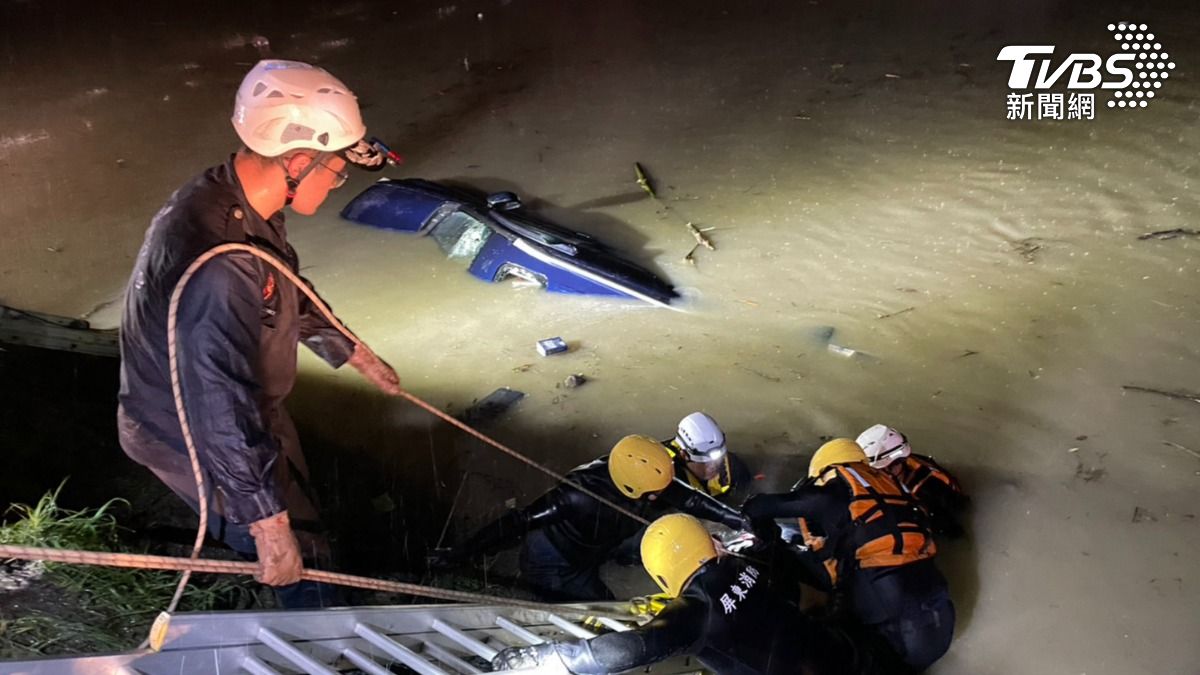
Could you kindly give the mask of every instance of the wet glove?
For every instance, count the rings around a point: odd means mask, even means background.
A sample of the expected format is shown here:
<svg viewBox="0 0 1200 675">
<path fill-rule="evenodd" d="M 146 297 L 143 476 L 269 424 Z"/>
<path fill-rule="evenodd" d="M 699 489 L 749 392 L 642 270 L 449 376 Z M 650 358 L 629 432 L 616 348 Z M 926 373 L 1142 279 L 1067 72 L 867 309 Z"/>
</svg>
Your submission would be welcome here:
<svg viewBox="0 0 1200 675">
<path fill-rule="evenodd" d="M 401 390 L 399 377 L 392 367 L 375 354 L 372 350 L 363 343 L 359 343 L 350 357 L 347 363 L 353 367 L 366 379 L 377 387 L 380 391 L 390 395 L 398 395 Z"/>
<path fill-rule="evenodd" d="M 558 660 L 554 643 L 544 643 L 539 645 L 520 647 L 512 647 L 502 650 L 491 660 L 492 671 L 520 670 L 539 667 L 552 659 Z"/>
<path fill-rule="evenodd" d="M 259 569 L 255 574 L 255 579 L 261 583 L 271 586 L 285 586 L 300 582 L 303 569 L 303 564 L 297 540 L 291 528 L 287 512 L 285 511 L 250 524 L 249 531 L 255 540 Z"/>
<path fill-rule="evenodd" d="M 670 594 L 663 593 L 653 595 L 636 597 L 630 600 L 630 610 L 633 615 L 640 616 L 654 617 L 660 612 L 674 599 Z"/>
</svg>

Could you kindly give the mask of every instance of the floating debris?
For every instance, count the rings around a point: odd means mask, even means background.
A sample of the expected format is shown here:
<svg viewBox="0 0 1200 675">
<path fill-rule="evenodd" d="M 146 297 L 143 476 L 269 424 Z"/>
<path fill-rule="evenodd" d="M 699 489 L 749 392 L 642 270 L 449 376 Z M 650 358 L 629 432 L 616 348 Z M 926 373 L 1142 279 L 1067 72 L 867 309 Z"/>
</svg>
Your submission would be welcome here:
<svg viewBox="0 0 1200 675">
<path fill-rule="evenodd" d="M 696 244 L 681 260 L 681 262 L 695 266 L 696 262 L 694 255 L 698 248 L 699 248 L 699 244 Z"/>
<path fill-rule="evenodd" d="M 854 349 L 841 346 L 831 342 L 827 346 L 827 350 L 841 357 L 850 358 L 856 356 L 859 352 Z"/>
<path fill-rule="evenodd" d="M 1144 234 L 1139 236 L 1137 240 L 1167 240 L 1181 237 L 1196 236 L 1200 236 L 1200 230 L 1179 228 L 1174 229 L 1159 231 Z"/>
<path fill-rule="evenodd" d="M 1158 518 L 1150 511 L 1139 506 L 1135 506 L 1131 521 L 1131 522 L 1135 524 L 1143 522 L 1157 522 Z"/>
<path fill-rule="evenodd" d="M 684 225 L 696 240 L 698 244 L 710 250 L 716 251 L 715 246 L 704 233 L 714 228 L 708 228 L 705 230 L 701 230 L 695 227 L 692 222 L 688 222 Z"/>
<path fill-rule="evenodd" d="M 1010 242 L 1013 251 L 1019 254 L 1028 263 L 1033 263 L 1037 261 L 1037 255 L 1039 251 L 1043 249 L 1043 240 L 1036 237 L 1029 237 L 1014 242 Z"/>
<path fill-rule="evenodd" d="M 568 351 L 569 347 L 565 340 L 560 337 L 554 337 L 537 341 L 537 351 L 543 357 Z"/>
<path fill-rule="evenodd" d="M 1169 441 L 1163 441 L 1163 445 L 1177 449 L 1182 451 L 1200 460 L 1200 452 L 1187 447 L 1180 444 Z"/>
<path fill-rule="evenodd" d="M 524 392 L 505 387 L 496 390 L 483 399 L 476 402 L 460 415 L 459 419 L 465 423 L 477 426 L 494 420 L 506 412 L 515 404 L 525 397 Z"/>
<path fill-rule="evenodd" d="M 781 383 L 783 378 L 763 372 L 759 370 L 738 364 L 734 364 L 739 368 L 747 372 L 763 379 L 775 383 Z"/>
<path fill-rule="evenodd" d="M 916 307 L 910 306 L 903 309 L 893 312 L 883 314 L 879 314 L 875 317 L 880 320 L 890 318 L 915 310 Z"/>
<path fill-rule="evenodd" d="M 1185 400 L 1200 404 L 1200 394 L 1184 391 L 1170 391 L 1133 385 L 1122 385 L 1122 390 L 1154 394 L 1170 398 L 1181 400 Z"/>
<path fill-rule="evenodd" d="M 646 173 L 640 163 L 635 162 L 634 165 L 636 181 L 639 186 L 644 191 L 653 199 L 658 199 L 657 195 Z"/>
</svg>

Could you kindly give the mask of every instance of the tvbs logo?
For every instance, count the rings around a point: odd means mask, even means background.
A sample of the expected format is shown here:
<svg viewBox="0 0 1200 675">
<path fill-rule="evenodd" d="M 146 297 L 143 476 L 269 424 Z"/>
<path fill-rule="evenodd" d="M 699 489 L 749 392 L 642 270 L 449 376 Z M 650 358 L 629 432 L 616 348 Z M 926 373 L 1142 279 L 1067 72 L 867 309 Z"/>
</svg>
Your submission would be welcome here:
<svg viewBox="0 0 1200 675">
<path fill-rule="evenodd" d="M 1071 53 L 1059 61 L 1054 58 L 1055 47 L 1051 45 L 1008 45 L 1000 51 L 997 60 L 1013 63 L 1007 85 L 1014 90 L 1034 90 L 1036 94 L 1036 119 L 1093 119 L 1095 110 L 1095 90 L 1112 91 L 1112 98 L 1106 102 L 1109 108 L 1146 108 L 1176 65 L 1145 25 L 1122 22 L 1107 25 L 1122 50 L 1106 57 L 1093 53 Z M 1034 119 L 1035 93 L 1019 93 L 1014 91 L 1007 95 L 1008 119 Z M 1056 87 L 1061 85 L 1069 93 L 1043 93 Z"/>
<path fill-rule="evenodd" d="M 1069 55 L 1058 67 L 1051 71 L 1052 63 L 1049 57 L 1056 49 L 1049 45 L 1013 45 L 1002 48 L 997 60 L 1014 62 L 1008 82 L 1010 89 L 1028 89 L 1031 85 L 1035 89 L 1050 89 L 1070 68 L 1066 86 L 1070 89 L 1121 89 L 1132 83 L 1134 76 L 1132 65 L 1136 55 L 1123 53 L 1113 54 L 1104 62 L 1099 55 L 1090 53 L 1077 53 Z M 1101 72 L 1102 64 L 1108 73 L 1120 79 L 1106 81 Z M 1034 66 L 1040 64 L 1036 79 L 1033 78 Z M 1130 63 L 1130 67 L 1123 67 L 1123 63 Z M 1045 59 L 1035 55 L 1046 55 Z"/>
</svg>

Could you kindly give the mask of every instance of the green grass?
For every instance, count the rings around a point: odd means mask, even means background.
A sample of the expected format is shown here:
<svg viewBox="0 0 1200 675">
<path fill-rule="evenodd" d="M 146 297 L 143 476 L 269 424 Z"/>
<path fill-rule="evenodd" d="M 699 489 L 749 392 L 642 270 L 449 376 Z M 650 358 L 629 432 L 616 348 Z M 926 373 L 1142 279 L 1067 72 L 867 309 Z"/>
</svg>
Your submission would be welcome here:
<svg viewBox="0 0 1200 675">
<path fill-rule="evenodd" d="M 0 622 L 0 660 L 53 654 L 116 651 L 135 647 L 143 640 L 154 617 L 168 605 L 178 580 L 178 573 L 47 563 L 44 576 L 31 585 L 41 608 Z M 125 502 L 114 499 L 95 509 L 67 510 L 57 504 L 61 487 L 43 496 L 36 505 L 14 504 L 6 511 L 6 523 L 0 526 L 0 544 L 101 551 L 128 551 L 121 544 L 121 529 L 111 511 Z M 254 585 L 245 578 L 195 574 L 178 608 L 182 611 L 201 611 L 251 606 L 255 602 Z"/>
</svg>

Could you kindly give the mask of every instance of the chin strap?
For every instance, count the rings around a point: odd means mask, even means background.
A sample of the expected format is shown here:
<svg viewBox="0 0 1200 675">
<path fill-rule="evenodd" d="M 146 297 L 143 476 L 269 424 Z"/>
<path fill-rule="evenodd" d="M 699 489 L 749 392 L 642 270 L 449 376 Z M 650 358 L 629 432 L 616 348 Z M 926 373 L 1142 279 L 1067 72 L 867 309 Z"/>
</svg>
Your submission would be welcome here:
<svg viewBox="0 0 1200 675">
<path fill-rule="evenodd" d="M 294 200 L 299 183 L 299 181 L 289 176 L 286 177 L 287 189 L 285 200 L 285 206 L 289 206 Z"/>
<path fill-rule="evenodd" d="M 284 170 L 287 187 L 285 202 L 285 206 L 291 205 L 296 195 L 297 190 L 300 184 L 308 174 L 314 170 L 330 153 L 319 153 L 310 159 L 311 161 L 295 178 L 290 175 L 286 161 L 283 158 L 279 159 L 279 164 Z"/>
<path fill-rule="evenodd" d="M 303 179 L 327 157 L 337 154 L 344 158 L 348 164 L 370 171 L 377 171 L 389 164 L 398 164 L 404 162 L 402 158 L 377 138 L 372 138 L 371 142 L 363 140 L 337 153 L 322 152 L 312 158 L 312 162 L 294 178 L 290 175 L 286 162 L 280 158 L 279 163 L 284 170 L 287 187 L 285 206 L 293 202 L 298 188 Z"/>
</svg>

